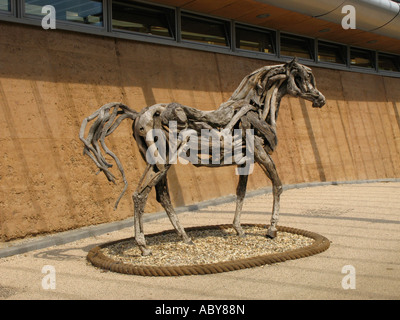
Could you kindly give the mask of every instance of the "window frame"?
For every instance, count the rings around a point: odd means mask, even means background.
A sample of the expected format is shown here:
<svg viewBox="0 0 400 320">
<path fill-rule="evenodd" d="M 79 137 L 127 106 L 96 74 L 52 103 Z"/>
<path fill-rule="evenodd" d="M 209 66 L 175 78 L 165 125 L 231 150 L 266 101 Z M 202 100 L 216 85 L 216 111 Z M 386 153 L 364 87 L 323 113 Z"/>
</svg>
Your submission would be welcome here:
<svg viewBox="0 0 400 320">
<path fill-rule="evenodd" d="M 378 52 L 377 55 L 377 68 L 380 74 L 381 73 L 400 73 L 400 55 L 396 55 L 391 53 L 382 52 Z M 381 69 L 379 66 L 379 58 L 382 54 L 382 56 L 387 56 L 395 58 L 395 66 L 396 66 L 398 70 L 389 70 Z"/>
<path fill-rule="evenodd" d="M 347 67 L 349 64 L 349 53 L 348 46 L 344 44 L 335 42 L 317 39 L 316 48 L 317 52 L 316 53 L 316 62 L 319 64 L 324 64 L 337 67 Z M 323 45 L 342 47 L 342 57 L 344 61 L 344 63 L 340 63 L 325 61 L 319 60 L 319 47 L 320 43 L 325 44 Z"/>
<path fill-rule="evenodd" d="M 141 1 L 132 1 L 132 3 L 139 5 L 143 5 L 143 7 L 151 7 L 156 8 L 162 10 L 169 11 L 172 13 L 171 18 L 167 16 L 167 20 L 169 25 L 169 29 L 172 35 L 171 37 L 159 36 L 161 35 L 148 34 L 140 32 L 133 31 L 115 28 L 113 26 L 113 12 L 112 8 L 114 0 L 109 1 L 110 5 L 109 11 L 110 13 L 110 19 L 109 23 L 110 27 L 110 33 L 133 35 L 140 37 L 147 37 L 156 39 L 160 39 L 166 41 L 171 41 L 176 42 L 178 37 L 177 32 L 177 11 L 172 8 L 167 6 L 157 5 L 153 5 L 152 3 Z"/>
<path fill-rule="evenodd" d="M 316 62 L 316 54 L 315 50 L 316 44 L 316 39 L 304 36 L 286 32 L 280 32 L 279 39 L 279 56 L 281 57 L 288 58 L 292 58 L 296 56 L 293 56 L 282 54 L 282 37 L 289 36 L 287 37 L 302 39 L 306 40 L 309 42 L 308 46 L 310 57 L 311 58 L 306 58 L 297 56 L 299 60 L 309 61 L 313 61 Z"/>
<path fill-rule="evenodd" d="M 377 68 L 377 56 L 376 51 L 369 49 L 353 46 L 349 46 L 349 58 L 348 56 L 349 62 L 349 68 L 352 69 L 356 69 L 369 70 L 373 71 L 374 69 L 376 72 Z M 352 56 L 352 50 L 368 52 L 370 53 L 370 57 L 372 66 L 370 67 L 366 67 L 352 64 L 351 62 Z"/>
<path fill-rule="evenodd" d="M 276 43 L 277 39 L 277 35 L 275 30 L 264 28 L 258 28 L 253 26 L 240 23 L 235 23 L 234 28 L 234 33 L 232 37 L 236 38 L 232 42 L 232 46 L 234 46 L 234 51 L 239 52 L 244 52 L 257 55 L 265 55 L 276 56 L 278 52 L 277 44 Z M 265 33 L 269 35 L 270 36 L 271 44 L 273 52 L 271 53 L 270 53 L 259 51 L 244 49 L 238 47 L 237 38 L 237 30 L 238 28 L 259 33 Z"/>
<path fill-rule="evenodd" d="M 216 18 L 206 15 L 190 12 L 192 11 L 181 10 L 178 18 L 180 23 L 179 24 L 179 43 L 186 43 L 192 46 L 208 47 L 213 48 L 219 49 L 225 51 L 227 50 L 230 51 L 232 50 L 232 38 L 231 25 L 231 21 L 226 19 Z M 225 37 L 227 45 L 223 46 L 224 45 L 210 44 L 193 40 L 187 40 L 182 37 L 182 20 L 185 16 L 190 18 L 204 22 L 211 22 L 223 25 L 224 29 Z"/>
<path fill-rule="evenodd" d="M 12 0 L 10 0 L 10 11 L 6 10 L 0 10 L 0 15 L 7 16 L 16 16 L 16 1 Z"/>
</svg>

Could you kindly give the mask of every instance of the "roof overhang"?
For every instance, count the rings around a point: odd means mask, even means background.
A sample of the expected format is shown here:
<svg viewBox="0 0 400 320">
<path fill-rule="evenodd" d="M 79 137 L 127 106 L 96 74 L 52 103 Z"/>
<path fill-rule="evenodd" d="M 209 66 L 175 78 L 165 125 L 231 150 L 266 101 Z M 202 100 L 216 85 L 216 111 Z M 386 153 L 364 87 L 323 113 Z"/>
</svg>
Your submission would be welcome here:
<svg viewBox="0 0 400 320">
<path fill-rule="evenodd" d="M 350 0 L 346 1 L 340 0 L 217 0 L 151 0 L 150 2 L 181 8 L 182 9 L 263 27 L 325 40 L 386 52 L 400 54 L 400 7 L 398 3 L 387 0 Z M 343 30 L 341 22 L 345 15 L 341 12 L 344 5 L 353 5 L 356 10 L 356 29 Z"/>
<path fill-rule="evenodd" d="M 400 4 L 389 0 L 302 0 L 253 0 L 262 3 L 272 5 L 285 9 L 297 12 L 312 17 L 335 23 L 340 25 L 345 15 L 342 11 L 343 7 L 350 5 L 355 8 L 356 16 L 356 28 L 365 31 L 400 40 Z"/>
</svg>

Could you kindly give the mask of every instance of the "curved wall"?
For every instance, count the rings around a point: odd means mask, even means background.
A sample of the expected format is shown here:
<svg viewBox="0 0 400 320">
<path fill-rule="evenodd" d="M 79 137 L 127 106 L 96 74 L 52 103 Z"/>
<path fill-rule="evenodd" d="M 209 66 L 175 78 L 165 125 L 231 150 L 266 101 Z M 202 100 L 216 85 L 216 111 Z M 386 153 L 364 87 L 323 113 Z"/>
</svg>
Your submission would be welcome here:
<svg viewBox="0 0 400 320">
<path fill-rule="evenodd" d="M 0 242 L 37 234 L 62 231 L 79 227 L 124 219 L 133 216 L 131 196 L 145 166 L 131 135 L 131 123 L 127 120 L 108 140 L 108 146 L 121 158 L 130 184 L 127 194 L 122 200 L 117 211 L 113 211 L 113 205 L 123 186 L 122 182 L 116 185 L 109 184 L 104 175 L 95 175 L 97 170 L 89 158 L 82 155 L 82 147 L 78 134 L 82 120 L 107 102 L 121 101 L 136 110 L 155 103 L 173 101 L 205 110 L 214 109 L 229 97 L 245 75 L 265 64 L 265 61 L 191 50 L 54 30 L 48 31 L 16 24 L 0 23 L 0 146 Z M 273 157 L 283 183 L 290 184 L 303 182 L 372 179 L 400 177 L 400 79 L 325 69 L 313 68 L 319 88 L 327 98 L 327 105 L 321 109 L 313 109 L 310 102 L 288 97 L 282 101 L 278 122 L 278 147 Z M 180 206 L 235 193 L 237 178 L 233 167 L 214 169 L 179 165 L 168 172 L 171 196 L 175 205 Z M 249 189 L 257 189 L 270 184 L 260 168 L 256 167 L 249 181 Z M 145 210 L 148 214 L 161 211 L 153 190 Z"/>
</svg>

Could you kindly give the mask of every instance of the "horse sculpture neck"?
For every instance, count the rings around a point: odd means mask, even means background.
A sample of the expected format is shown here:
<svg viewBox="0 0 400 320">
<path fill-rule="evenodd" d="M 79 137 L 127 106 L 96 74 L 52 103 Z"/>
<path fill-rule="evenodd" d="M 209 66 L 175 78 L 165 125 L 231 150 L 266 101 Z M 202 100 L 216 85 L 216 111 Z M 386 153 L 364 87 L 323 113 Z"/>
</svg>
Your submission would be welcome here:
<svg viewBox="0 0 400 320">
<path fill-rule="evenodd" d="M 284 65 L 279 65 L 275 66 L 266 66 L 255 71 L 243 79 L 241 83 L 230 98 L 231 101 L 245 100 L 250 104 L 254 105 L 258 108 L 260 119 L 267 122 L 274 129 L 276 129 L 276 124 L 277 116 L 281 99 L 287 94 L 286 85 L 286 81 L 288 77 L 287 70 Z"/>
</svg>

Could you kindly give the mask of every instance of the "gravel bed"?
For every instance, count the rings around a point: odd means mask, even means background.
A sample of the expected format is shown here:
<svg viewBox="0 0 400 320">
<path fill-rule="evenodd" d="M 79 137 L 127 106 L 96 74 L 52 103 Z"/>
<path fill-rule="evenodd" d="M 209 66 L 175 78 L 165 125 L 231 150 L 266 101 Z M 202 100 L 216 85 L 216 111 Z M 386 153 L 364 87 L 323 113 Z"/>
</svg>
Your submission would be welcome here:
<svg viewBox="0 0 400 320">
<path fill-rule="evenodd" d="M 170 233 L 146 237 L 147 245 L 152 252 L 152 256 L 142 257 L 140 250 L 133 239 L 123 241 L 104 247 L 101 251 L 104 255 L 114 260 L 137 266 L 178 266 L 208 264 L 249 258 L 264 255 L 284 252 L 308 246 L 312 244 L 314 240 L 305 236 L 284 232 L 278 232 L 278 236 L 274 240 L 266 238 L 266 229 L 258 226 L 242 226 L 247 236 L 239 238 L 233 228 L 221 229 L 193 230 L 186 233 L 192 238 L 194 245 L 189 245 L 182 242 L 176 233 Z"/>
</svg>

